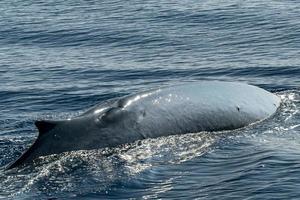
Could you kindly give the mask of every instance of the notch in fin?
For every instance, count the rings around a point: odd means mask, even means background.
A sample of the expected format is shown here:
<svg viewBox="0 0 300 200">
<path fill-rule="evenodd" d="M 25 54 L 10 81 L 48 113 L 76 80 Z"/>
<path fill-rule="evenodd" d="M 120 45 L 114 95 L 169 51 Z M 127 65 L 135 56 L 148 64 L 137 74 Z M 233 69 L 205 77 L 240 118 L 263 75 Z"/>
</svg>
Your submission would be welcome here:
<svg viewBox="0 0 300 200">
<path fill-rule="evenodd" d="M 39 131 L 40 136 L 41 135 L 46 133 L 52 130 L 57 124 L 53 121 L 36 121 L 35 124 Z"/>
</svg>

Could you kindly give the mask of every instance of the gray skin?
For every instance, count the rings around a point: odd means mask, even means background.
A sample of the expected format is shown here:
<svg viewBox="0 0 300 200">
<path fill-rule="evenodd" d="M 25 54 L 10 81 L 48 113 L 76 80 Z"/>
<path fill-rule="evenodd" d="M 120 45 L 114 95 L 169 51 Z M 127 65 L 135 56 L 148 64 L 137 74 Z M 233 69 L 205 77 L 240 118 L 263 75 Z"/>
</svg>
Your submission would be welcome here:
<svg viewBox="0 0 300 200">
<path fill-rule="evenodd" d="M 217 131 L 237 129 L 267 118 L 275 113 L 280 104 L 280 98 L 273 94 L 258 87 L 240 83 L 212 81 L 201 81 L 168 87 L 164 87 L 128 96 L 118 99 L 113 99 L 100 104 L 94 107 L 77 117 L 69 120 L 61 121 L 38 121 L 35 123 L 39 130 L 39 134 L 34 144 L 18 159 L 9 166 L 9 169 L 23 164 L 29 162 L 38 157 L 53 154 L 57 154 L 68 151 L 97 149 L 107 147 L 114 147 L 120 145 L 147 138 L 153 138 L 177 134 L 191 133 L 205 131 Z"/>
</svg>

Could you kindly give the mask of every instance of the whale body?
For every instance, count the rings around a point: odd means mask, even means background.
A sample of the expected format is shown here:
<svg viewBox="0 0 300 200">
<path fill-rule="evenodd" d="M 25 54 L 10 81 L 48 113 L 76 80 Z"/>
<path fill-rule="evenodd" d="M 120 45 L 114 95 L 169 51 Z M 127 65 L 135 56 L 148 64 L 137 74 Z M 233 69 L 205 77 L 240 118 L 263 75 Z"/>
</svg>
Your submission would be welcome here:
<svg viewBox="0 0 300 200">
<path fill-rule="evenodd" d="M 280 104 L 280 99 L 278 96 L 258 87 L 242 83 L 214 81 L 201 81 L 172 86 L 158 88 L 127 96 L 123 98 L 109 100 L 93 107 L 82 114 L 72 119 L 57 121 L 36 121 L 35 124 L 39 131 L 39 135 L 33 145 L 14 162 L 8 166 L 9 169 L 31 161 L 37 157 L 77 150 L 87 150 L 108 147 L 113 147 L 124 144 L 147 138 L 153 138 L 177 134 L 193 133 L 204 131 L 220 131 L 237 129 L 265 119 L 269 117 L 275 113 Z"/>
</svg>

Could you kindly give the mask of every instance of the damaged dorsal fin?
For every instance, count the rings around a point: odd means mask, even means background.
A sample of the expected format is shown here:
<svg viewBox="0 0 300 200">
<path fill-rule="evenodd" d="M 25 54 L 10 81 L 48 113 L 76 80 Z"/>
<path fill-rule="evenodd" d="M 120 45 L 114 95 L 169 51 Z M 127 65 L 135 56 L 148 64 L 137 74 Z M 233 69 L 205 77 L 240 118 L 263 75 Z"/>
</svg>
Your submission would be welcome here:
<svg viewBox="0 0 300 200">
<path fill-rule="evenodd" d="M 55 128 L 56 124 L 57 125 L 54 121 L 45 121 L 41 120 L 43 121 L 36 121 L 35 124 L 39 131 L 40 136 L 41 135 L 48 132 L 54 128 Z"/>
</svg>

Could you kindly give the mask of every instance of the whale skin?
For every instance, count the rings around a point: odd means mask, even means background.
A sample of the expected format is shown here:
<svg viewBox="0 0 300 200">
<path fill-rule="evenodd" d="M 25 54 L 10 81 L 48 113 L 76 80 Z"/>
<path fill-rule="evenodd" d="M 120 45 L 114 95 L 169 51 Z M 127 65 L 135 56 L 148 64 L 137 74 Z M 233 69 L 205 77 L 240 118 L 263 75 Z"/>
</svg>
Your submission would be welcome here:
<svg viewBox="0 0 300 200">
<path fill-rule="evenodd" d="M 55 121 L 43 120 L 34 122 L 39 131 L 38 136 L 33 145 L 16 160 L 6 168 L 10 169 L 29 162 L 40 156 L 44 156 L 48 155 L 77 150 L 87 150 L 108 147 L 113 147 L 124 144 L 147 138 L 155 138 L 170 135 L 192 133 L 206 131 L 206 132 L 238 129 L 253 123 L 264 120 L 274 114 L 280 105 L 280 99 L 278 96 L 258 87 L 242 83 L 234 82 L 212 81 L 198 81 L 171 86 L 167 86 L 149 90 L 119 98 L 111 99 L 101 103 L 89 109 L 82 114 L 72 119 Z"/>
</svg>

